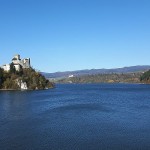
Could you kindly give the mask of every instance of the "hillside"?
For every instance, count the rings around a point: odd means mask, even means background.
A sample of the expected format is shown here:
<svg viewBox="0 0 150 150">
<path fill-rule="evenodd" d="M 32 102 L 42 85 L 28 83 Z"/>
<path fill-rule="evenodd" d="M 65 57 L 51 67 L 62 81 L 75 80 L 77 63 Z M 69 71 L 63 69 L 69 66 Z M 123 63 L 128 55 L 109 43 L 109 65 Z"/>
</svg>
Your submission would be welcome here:
<svg viewBox="0 0 150 150">
<path fill-rule="evenodd" d="M 56 81 L 59 83 L 140 83 L 140 78 L 142 74 L 143 73 L 128 73 L 126 74 L 104 74 L 90 75 L 80 76 L 78 77 L 66 78 L 58 80 Z"/>
<path fill-rule="evenodd" d="M 115 73 L 119 74 L 124 73 L 124 74 L 128 73 L 143 72 L 144 72 L 150 69 L 150 66 L 148 65 L 145 65 L 141 66 L 134 66 L 121 68 L 109 69 L 96 69 L 84 70 L 72 71 L 60 72 L 52 73 L 48 73 L 40 72 L 47 78 L 66 78 L 70 76 L 71 75 L 76 76 L 74 77 L 89 75 L 104 74 L 110 74 Z"/>
<path fill-rule="evenodd" d="M 141 82 L 150 84 L 150 70 L 146 71 L 140 78 L 140 80 Z"/>
<path fill-rule="evenodd" d="M 48 80 L 42 75 L 34 70 L 35 69 L 30 68 L 26 69 L 21 68 L 20 71 L 16 71 L 14 67 L 12 67 L 9 72 L 2 70 L 4 69 L 0 68 L 0 89 L 7 90 L 21 90 L 19 89 L 28 90 L 34 90 L 50 88 L 54 87 L 53 83 L 52 83 Z"/>
</svg>

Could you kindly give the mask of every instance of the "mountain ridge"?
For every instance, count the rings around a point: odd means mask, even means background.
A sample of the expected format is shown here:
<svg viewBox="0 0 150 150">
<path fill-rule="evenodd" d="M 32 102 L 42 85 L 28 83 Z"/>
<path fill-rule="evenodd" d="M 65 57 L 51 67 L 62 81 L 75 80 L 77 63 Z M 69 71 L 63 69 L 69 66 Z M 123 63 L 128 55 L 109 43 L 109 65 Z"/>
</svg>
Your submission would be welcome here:
<svg viewBox="0 0 150 150">
<path fill-rule="evenodd" d="M 98 69 L 90 69 L 78 70 L 72 71 L 56 72 L 52 73 L 40 72 L 47 78 L 66 78 L 70 76 L 71 75 L 75 76 L 75 77 L 87 75 L 105 74 L 110 74 L 115 73 L 119 74 L 124 73 L 129 73 L 140 72 L 144 72 L 150 69 L 150 65 L 138 65 L 136 66 L 131 66 L 119 68 L 105 69 L 106 68 Z"/>
</svg>

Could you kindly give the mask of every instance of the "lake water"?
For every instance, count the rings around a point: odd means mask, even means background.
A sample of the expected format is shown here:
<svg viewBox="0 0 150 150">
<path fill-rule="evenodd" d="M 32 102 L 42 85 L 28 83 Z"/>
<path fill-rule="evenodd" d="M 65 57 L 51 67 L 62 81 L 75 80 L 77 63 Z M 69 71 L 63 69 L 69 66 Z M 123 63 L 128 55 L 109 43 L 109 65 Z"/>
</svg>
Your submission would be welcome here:
<svg viewBox="0 0 150 150">
<path fill-rule="evenodd" d="M 55 89 L 40 91 L 0 91 L 0 150 L 54 150 L 128 150 L 150 150 L 150 85 L 138 84 L 65 84 L 63 85 L 56 85 Z"/>
</svg>

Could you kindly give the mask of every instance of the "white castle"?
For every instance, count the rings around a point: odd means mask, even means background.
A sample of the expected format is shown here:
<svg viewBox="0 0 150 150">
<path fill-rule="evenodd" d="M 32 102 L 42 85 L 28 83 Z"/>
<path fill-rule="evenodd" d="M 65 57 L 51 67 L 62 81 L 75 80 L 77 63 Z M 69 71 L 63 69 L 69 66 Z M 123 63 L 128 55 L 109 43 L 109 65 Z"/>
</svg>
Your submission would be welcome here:
<svg viewBox="0 0 150 150">
<path fill-rule="evenodd" d="M 17 54 L 17 56 L 16 54 L 12 60 L 12 63 L 16 70 L 16 71 L 20 71 L 21 67 L 24 68 L 30 68 L 31 67 L 30 64 L 30 58 L 26 58 L 21 60 L 20 57 L 21 56 Z M 3 71 L 8 71 L 6 72 L 10 71 L 10 68 L 11 64 L 6 64 L 1 67 L 2 68 L 5 70 Z"/>
</svg>

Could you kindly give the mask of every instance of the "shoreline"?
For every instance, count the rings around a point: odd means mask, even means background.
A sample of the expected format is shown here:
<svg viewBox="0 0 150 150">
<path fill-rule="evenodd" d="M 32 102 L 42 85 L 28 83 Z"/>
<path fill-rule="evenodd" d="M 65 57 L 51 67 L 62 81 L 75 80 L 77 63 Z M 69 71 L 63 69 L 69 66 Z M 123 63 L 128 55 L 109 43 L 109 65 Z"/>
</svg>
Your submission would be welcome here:
<svg viewBox="0 0 150 150">
<path fill-rule="evenodd" d="M 113 83 L 55 83 L 58 84 L 136 84 L 139 85 L 137 84 L 146 85 L 150 85 L 150 83 L 135 83 L 121 82 L 115 82 Z M 36 90 L 30 89 L 25 89 L 27 90 L 19 89 L 0 89 L 0 91 L 36 91 L 47 90 L 55 88 L 56 87 L 50 87 L 52 88 L 38 89 L 34 89 Z"/>
<path fill-rule="evenodd" d="M 50 87 L 52 88 L 40 89 L 34 89 L 36 90 L 28 89 L 25 90 L 21 89 L 0 89 L 0 91 L 33 91 L 46 90 L 53 89 L 55 87 Z"/>
<path fill-rule="evenodd" d="M 134 83 L 124 82 L 115 82 L 111 83 L 107 82 L 100 82 L 94 83 L 96 82 L 90 83 L 86 82 L 88 83 L 74 83 L 76 82 L 72 83 L 66 83 L 68 82 L 64 83 L 54 83 L 57 84 L 140 84 L 149 85 L 150 83 L 136 83 L 132 82 Z"/>
</svg>

